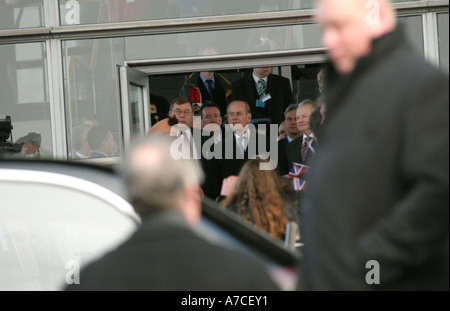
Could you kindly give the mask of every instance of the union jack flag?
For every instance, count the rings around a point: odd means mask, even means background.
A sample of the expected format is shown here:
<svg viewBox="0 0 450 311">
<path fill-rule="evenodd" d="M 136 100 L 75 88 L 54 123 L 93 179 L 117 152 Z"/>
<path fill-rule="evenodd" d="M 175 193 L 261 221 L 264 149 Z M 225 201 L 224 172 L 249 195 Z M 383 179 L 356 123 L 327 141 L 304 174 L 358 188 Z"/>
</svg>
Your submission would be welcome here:
<svg viewBox="0 0 450 311">
<path fill-rule="evenodd" d="M 309 170 L 309 166 L 302 164 L 297 163 L 293 163 L 293 165 L 290 170 L 288 174 L 289 177 L 297 177 L 305 173 Z"/>
<path fill-rule="evenodd" d="M 297 191 L 302 191 L 306 190 L 306 181 L 301 179 L 297 177 L 294 177 L 293 180 L 293 189 Z"/>
</svg>

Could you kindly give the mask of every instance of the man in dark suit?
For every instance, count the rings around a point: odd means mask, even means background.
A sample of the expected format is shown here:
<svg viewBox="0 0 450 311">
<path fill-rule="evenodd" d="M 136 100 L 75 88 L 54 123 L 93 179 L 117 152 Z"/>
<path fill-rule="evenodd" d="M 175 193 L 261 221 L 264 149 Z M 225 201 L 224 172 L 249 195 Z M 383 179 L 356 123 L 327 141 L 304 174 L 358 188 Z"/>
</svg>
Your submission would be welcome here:
<svg viewBox="0 0 450 311">
<path fill-rule="evenodd" d="M 287 107 L 294 102 L 293 94 L 290 82 L 287 78 L 277 75 L 271 73 L 272 67 L 266 67 L 264 68 L 255 68 L 252 74 L 245 77 L 239 80 L 233 84 L 233 90 L 231 96 L 231 100 L 241 100 L 248 103 L 251 110 L 253 123 L 280 124 L 284 121 L 284 112 Z"/>
<path fill-rule="evenodd" d="M 366 8 L 367 1 L 353 0 L 319 0 L 318 5 L 318 18 L 323 30 L 324 40 L 331 61 L 328 65 L 325 96 L 327 111 L 326 121 L 321 129 L 319 145 L 308 178 L 308 187 L 302 205 L 303 224 L 302 237 L 304 245 L 300 288 L 311 290 L 449 290 L 449 80 L 447 75 L 425 61 L 408 43 L 403 27 L 397 25 L 394 11 L 389 0 L 377 0 L 375 6 Z"/>
<path fill-rule="evenodd" d="M 197 115 L 200 108 L 198 104 L 202 104 L 208 101 L 214 101 L 220 108 L 222 116 L 226 113 L 226 109 L 230 100 L 232 90 L 230 82 L 223 76 L 214 72 L 201 72 L 199 73 L 194 73 L 187 77 L 185 82 L 181 90 L 180 95 L 190 98 L 194 106 L 194 111 Z"/>
<path fill-rule="evenodd" d="M 166 291 L 242 291 L 277 290 L 278 288 L 260 262 L 243 253 L 237 252 L 212 243 L 204 239 L 193 230 L 201 215 L 201 201 L 198 191 L 198 185 L 201 178 L 201 170 L 190 160 L 182 161 L 174 160 L 171 155 L 171 141 L 159 136 L 153 136 L 135 145 L 129 151 L 126 161 L 125 171 L 127 175 L 127 191 L 130 202 L 141 217 L 143 223 L 134 234 L 123 244 L 100 259 L 90 264 L 80 272 L 80 284 L 69 285 L 68 290 L 128 290 L 145 291 L 149 290 Z"/>
<path fill-rule="evenodd" d="M 279 140 L 278 145 L 278 171 L 280 175 L 284 175 L 288 173 L 290 168 L 287 156 L 288 145 L 296 139 L 302 135 L 297 125 L 297 117 L 296 119 L 297 105 L 295 104 L 290 104 L 286 109 L 284 113 L 285 119 L 283 123 L 286 129 L 287 135 L 284 139 Z"/>
<path fill-rule="evenodd" d="M 204 192 L 206 196 L 215 199 L 220 195 L 223 179 L 232 176 L 238 175 L 245 162 L 249 159 L 254 159 L 260 156 L 265 157 L 271 154 L 272 149 L 276 144 L 276 135 L 271 139 L 275 139 L 274 143 L 269 140 L 269 135 L 258 133 L 255 126 L 250 123 L 252 116 L 249 105 L 245 102 L 241 101 L 234 101 L 229 104 L 227 112 L 228 122 L 222 135 L 222 139 L 218 144 L 214 145 L 215 156 L 210 159 L 204 160 L 205 175 L 206 175 Z"/>
<path fill-rule="evenodd" d="M 303 164 L 305 164 L 310 161 L 315 151 L 315 140 L 314 133 L 311 131 L 309 123 L 312 112 L 316 109 L 316 105 L 314 101 L 308 99 L 304 99 L 298 106 L 296 114 L 297 127 L 298 127 L 300 135 L 287 146 L 287 159 L 290 168 L 293 162 Z"/>
</svg>

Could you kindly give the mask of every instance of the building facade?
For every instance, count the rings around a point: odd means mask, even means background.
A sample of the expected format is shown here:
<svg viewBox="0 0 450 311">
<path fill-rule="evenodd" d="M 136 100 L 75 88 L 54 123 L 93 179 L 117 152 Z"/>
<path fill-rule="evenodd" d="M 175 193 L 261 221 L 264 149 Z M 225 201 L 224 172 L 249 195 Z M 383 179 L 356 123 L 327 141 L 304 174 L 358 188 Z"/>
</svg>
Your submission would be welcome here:
<svg viewBox="0 0 450 311">
<path fill-rule="evenodd" d="M 12 143 L 32 132 L 41 135 L 41 153 L 43 157 L 58 159 L 70 159 L 75 152 L 77 143 L 74 137 L 74 129 L 84 122 L 86 116 L 93 114 L 98 117 L 98 122 L 110 130 L 119 147 L 113 160 L 118 160 L 134 136 L 145 135 L 151 125 L 150 102 L 160 101 L 159 110 L 165 111 L 164 105 L 176 96 L 188 74 L 201 71 L 219 71 L 232 82 L 254 67 L 274 67 L 274 72 L 287 77 L 291 80 L 296 101 L 317 96 L 316 74 L 327 57 L 321 41 L 321 31 L 314 19 L 313 0 L 226 0 L 0 0 L 0 115 L 10 116 L 13 124 Z M 411 42 L 417 51 L 448 74 L 449 70 L 449 0 L 417 0 L 413 1 L 394 1 L 399 22 L 405 24 Z M 369 5 L 376 6 L 376 1 L 368 0 Z"/>
</svg>

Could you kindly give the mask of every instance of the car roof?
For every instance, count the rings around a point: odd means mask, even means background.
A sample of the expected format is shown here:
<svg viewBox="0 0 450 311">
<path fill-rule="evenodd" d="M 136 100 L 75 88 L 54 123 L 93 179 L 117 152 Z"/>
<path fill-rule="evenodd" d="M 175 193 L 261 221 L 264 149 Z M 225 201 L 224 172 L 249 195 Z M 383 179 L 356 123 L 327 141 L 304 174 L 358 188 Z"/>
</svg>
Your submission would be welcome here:
<svg viewBox="0 0 450 311">
<path fill-rule="evenodd" d="M 140 218 L 126 200 L 123 179 L 116 167 L 108 167 L 83 163 L 59 161 L 0 161 L 0 254 L 0 279 L 9 281 L 0 283 L 0 290 L 60 290 L 68 283 L 76 281 L 76 272 L 90 262 L 100 257 L 122 243 L 136 230 L 140 223 Z M 196 229 L 205 239 L 249 254 L 261 262 L 273 272 L 284 275 L 286 270 L 292 271 L 299 263 L 300 253 L 286 248 L 283 243 L 258 229 L 249 225 L 238 216 L 218 206 L 216 202 L 205 198 L 202 203 L 202 214 L 201 225 Z"/>
</svg>

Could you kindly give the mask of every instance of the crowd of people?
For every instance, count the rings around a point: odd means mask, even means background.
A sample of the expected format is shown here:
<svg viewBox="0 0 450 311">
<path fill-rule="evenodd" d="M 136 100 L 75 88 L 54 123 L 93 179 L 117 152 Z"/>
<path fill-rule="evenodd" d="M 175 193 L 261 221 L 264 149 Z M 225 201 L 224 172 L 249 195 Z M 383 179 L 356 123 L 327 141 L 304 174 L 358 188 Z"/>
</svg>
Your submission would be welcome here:
<svg viewBox="0 0 450 311">
<path fill-rule="evenodd" d="M 253 74 L 234 84 L 225 117 L 222 109 L 213 105 L 202 111 L 202 127 L 213 119 L 222 130 L 212 138 L 219 151 L 212 159 L 203 153 L 200 159 L 205 173 L 204 194 L 220 201 L 223 206 L 277 238 L 284 237 L 286 223 L 292 220 L 300 222 L 303 247 L 298 289 L 307 290 L 448 290 L 449 242 L 448 149 L 449 136 L 448 77 L 415 54 L 406 41 L 403 28 L 396 24 L 394 12 L 388 0 L 378 0 L 379 20 L 369 24 L 364 3 L 357 0 L 319 0 L 318 5 L 318 20 L 324 31 L 323 41 L 329 52 L 329 61 L 318 77 L 323 96 L 293 105 L 289 84 L 281 78 L 274 79 L 266 68 L 256 68 Z M 251 148 L 266 143 L 268 132 L 252 131 L 251 123 L 272 123 L 276 125 L 275 139 L 280 147 L 277 171 L 259 169 L 268 162 Z M 307 188 L 300 200 L 290 194 L 282 179 L 294 163 L 296 173 L 307 167 Z M 184 113 L 174 116 L 194 116 L 190 98 L 184 97 Z M 227 155 L 227 136 L 232 142 L 232 158 Z M 278 129 L 283 122 L 285 134 L 278 138 Z M 175 100 L 171 112 L 180 108 Z M 205 154 L 216 152 L 209 148 Z"/>
<path fill-rule="evenodd" d="M 234 100 L 229 99 L 224 112 L 222 107 L 210 99 L 201 104 L 197 117 L 201 119 L 200 126 L 194 126 L 195 115 L 193 99 L 183 96 L 175 98 L 170 104 L 168 118 L 162 120 L 153 126 L 148 135 L 163 134 L 174 141 L 174 145 L 179 146 L 184 153 L 181 157 L 185 159 L 196 159 L 203 170 L 205 178 L 201 186 L 201 194 L 220 202 L 224 207 L 241 215 L 250 223 L 279 239 L 284 239 L 288 221 L 294 221 L 300 227 L 300 192 L 293 187 L 292 179 L 288 175 L 293 163 L 306 164 L 314 154 L 315 138 L 309 126 L 309 119 L 316 107 L 314 100 L 306 100 L 297 105 L 291 102 L 293 97 L 289 86 L 271 86 L 272 76 L 268 68 L 254 70 L 253 74 L 243 79 L 239 85 L 245 81 L 254 81 L 247 86 L 259 97 L 248 98 L 234 94 Z M 278 132 L 272 133 L 259 126 L 262 118 L 271 119 L 271 111 L 276 111 L 276 116 L 281 108 L 283 120 L 275 124 L 276 128 L 281 124 L 285 124 L 287 134 L 285 138 L 278 140 Z M 268 81 L 267 87 L 269 91 L 258 91 L 260 74 L 254 73 L 263 72 Z M 278 107 L 275 109 L 266 109 L 257 106 L 257 102 L 263 102 L 261 98 L 268 95 L 272 98 L 266 100 L 268 107 Z M 273 160 L 275 164 L 268 169 L 261 168 L 268 163 Z M 285 100 L 285 96 L 276 96 L 287 92 L 290 101 Z M 301 149 L 307 145 L 307 151 L 302 150 L 304 158 L 301 158 Z M 256 104 L 251 106 L 246 100 L 252 100 Z M 284 100 L 277 102 L 280 97 Z M 197 137 L 196 132 L 200 133 Z"/>
<path fill-rule="evenodd" d="M 395 290 L 448 289 L 449 237 L 449 148 L 448 77 L 415 54 L 406 42 L 403 29 L 396 24 L 395 15 L 388 0 L 379 0 L 379 21 L 368 23 L 364 2 L 357 0 L 319 0 L 317 18 L 324 31 L 323 38 L 330 60 L 318 76 L 319 89 L 324 93 L 317 98 L 295 103 L 289 80 L 271 73 L 270 68 L 255 68 L 252 74 L 232 84 L 213 71 L 191 74 L 182 89 L 182 96 L 172 99 L 167 117 L 157 122 L 147 134 L 149 141 L 131 149 L 127 163 L 130 198 L 136 210 L 146 221 L 140 231 L 120 248 L 86 270 L 87 286 L 107 288 L 129 284 L 134 287 L 148 282 L 149 289 L 274 289 L 273 285 L 259 266 L 245 258 L 200 244 L 185 225 L 199 221 L 199 197 L 207 196 L 244 220 L 277 239 L 285 239 L 288 222 L 299 224 L 303 246 L 298 289 L 311 290 L 361 290 L 378 289 Z M 121 272 L 108 279 L 108 283 L 95 283 L 111 272 L 111 268 L 134 250 L 143 260 L 136 265 L 137 271 L 144 262 L 164 266 L 156 246 L 138 250 L 134 245 L 166 231 L 175 237 L 188 236 L 185 243 L 176 243 L 173 248 L 185 262 L 173 277 L 174 288 L 159 275 L 135 273 L 130 276 Z M 76 157 L 110 157 L 117 150 L 111 132 L 100 126 L 85 123 L 77 130 Z M 208 260 L 199 260 L 199 252 L 226 266 L 237 275 L 220 275 L 225 281 L 219 281 Z M 207 277 L 198 284 L 190 281 L 193 266 L 200 266 L 205 275 L 215 274 L 215 282 Z M 378 276 L 368 278 L 368 262 L 379 264 Z M 293 181 L 298 181 L 299 173 L 309 187 L 298 190 Z M 275 125 L 275 132 L 259 125 Z M 243 273 L 250 265 L 256 273 Z"/>
</svg>

